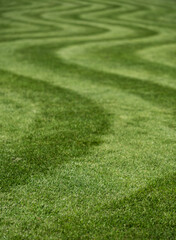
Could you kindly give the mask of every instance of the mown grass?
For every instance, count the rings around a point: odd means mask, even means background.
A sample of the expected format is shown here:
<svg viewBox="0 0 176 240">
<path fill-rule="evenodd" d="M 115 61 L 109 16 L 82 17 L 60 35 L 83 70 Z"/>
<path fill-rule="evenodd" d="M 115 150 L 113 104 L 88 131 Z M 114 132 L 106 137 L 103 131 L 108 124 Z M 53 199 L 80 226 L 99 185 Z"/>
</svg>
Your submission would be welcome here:
<svg viewBox="0 0 176 240">
<path fill-rule="evenodd" d="M 0 144 L 1 168 L 0 172 L 1 206 L 0 239 L 53 239 L 176 239 L 176 205 L 175 201 L 176 187 L 175 169 L 176 143 L 176 108 L 176 73 L 174 56 L 175 46 L 175 2 L 161 0 L 147 1 L 89 0 L 83 2 L 74 0 L 61 2 L 55 1 L 6 1 L 0 0 L 0 84 L 1 99 L 0 108 L 1 116 L 0 123 L 1 129 Z"/>
</svg>

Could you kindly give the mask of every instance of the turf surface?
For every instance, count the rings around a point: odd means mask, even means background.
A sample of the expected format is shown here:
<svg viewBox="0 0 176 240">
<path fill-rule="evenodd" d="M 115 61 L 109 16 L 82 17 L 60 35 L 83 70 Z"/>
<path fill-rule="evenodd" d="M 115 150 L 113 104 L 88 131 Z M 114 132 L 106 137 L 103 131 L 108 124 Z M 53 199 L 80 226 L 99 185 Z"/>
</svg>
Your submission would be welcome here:
<svg viewBox="0 0 176 240">
<path fill-rule="evenodd" d="M 176 0 L 88 0 L 84 1 L 76 0 L 62 1 L 50 0 L 0 0 L 0 111 L 1 115 L 0 122 L 1 131 L 0 144 L 1 167 L 0 171 L 1 203 L 0 239 L 16 240 L 103 239 L 176 239 L 176 96 Z"/>
</svg>

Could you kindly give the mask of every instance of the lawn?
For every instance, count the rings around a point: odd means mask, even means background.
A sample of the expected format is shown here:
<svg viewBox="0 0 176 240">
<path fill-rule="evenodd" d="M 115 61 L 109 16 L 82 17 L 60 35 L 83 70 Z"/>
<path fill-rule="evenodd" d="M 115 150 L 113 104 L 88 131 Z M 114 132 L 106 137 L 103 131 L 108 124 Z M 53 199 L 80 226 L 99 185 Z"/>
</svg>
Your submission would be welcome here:
<svg viewBox="0 0 176 240">
<path fill-rule="evenodd" d="M 1 201 L 0 224 L 0 240 L 64 240 L 149 239 L 176 239 L 176 19 L 176 0 L 68 0 L 63 1 L 57 0 L 0 0 L 0 156 L 0 197 Z"/>
</svg>

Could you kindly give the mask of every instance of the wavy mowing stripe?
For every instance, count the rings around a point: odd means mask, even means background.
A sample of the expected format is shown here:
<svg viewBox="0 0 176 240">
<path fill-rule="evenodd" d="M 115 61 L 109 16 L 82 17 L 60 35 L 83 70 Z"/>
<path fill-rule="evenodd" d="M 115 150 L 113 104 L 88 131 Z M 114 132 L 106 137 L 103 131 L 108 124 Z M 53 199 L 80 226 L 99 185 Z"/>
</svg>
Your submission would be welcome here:
<svg viewBox="0 0 176 240">
<path fill-rule="evenodd" d="M 75 46 L 67 47 L 59 52 L 59 56 L 63 57 L 67 61 L 74 63 L 76 62 L 81 65 L 86 65 L 89 60 L 88 57 L 91 57 L 89 64 L 89 68 L 92 64 L 92 66 L 97 69 L 97 66 L 101 70 L 105 68 L 107 72 L 110 71 L 114 73 L 127 74 L 127 76 L 131 76 L 137 77 L 142 79 L 145 71 L 145 75 L 148 78 L 144 80 L 150 79 L 159 83 L 163 77 L 163 72 L 166 73 L 164 77 L 168 83 L 168 71 L 167 73 L 164 68 L 162 72 L 162 67 L 155 64 L 154 71 L 161 75 L 153 78 L 152 74 L 148 75 L 149 71 L 145 68 L 149 65 L 148 61 L 146 64 L 140 60 L 133 65 L 131 64 L 132 72 L 129 68 L 127 73 L 126 68 L 128 67 L 127 63 L 129 62 L 131 63 L 131 59 L 134 55 L 131 56 L 131 58 L 127 55 L 123 62 L 122 61 L 118 62 L 114 61 L 114 56 L 110 53 L 115 50 L 117 52 L 115 57 L 123 55 L 120 53 L 123 52 L 125 57 L 125 51 L 121 50 L 118 53 L 118 49 L 116 46 L 117 42 L 115 39 L 112 43 L 108 42 L 102 40 L 101 46 L 98 46 L 100 41 L 96 43 L 86 44 L 88 43 L 82 45 L 83 51 L 81 49 L 79 43 L 79 47 Z M 149 40 L 145 39 L 143 35 L 145 44 L 142 45 L 138 40 L 133 45 L 130 41 L 131 48 L 130 45 L 128 48 L 131 54 L 130 48 L 137 50 L 137 47 L 141 49 L 143 46 L 148 47 Z M 175 40 L 175 34 L 171 31 L 172 35 L 168 37 L 166 34 L 163 38 L 163 42 L 173 42 L 172 38 Z M 161 41 L 161 36 L 159 36 L 154 40 L 150 40 L 150 45 L 153 44 L 157 45 L 159 44 L 163 44 Z M 170 84 L 173 88 L 175 84 L 175 81 L 171 76 Z M 126 48 L 128 41 L 123 45 L 119 44 L 119 49 Z M 106 65 L 104 68 L 103 64 L 104 58 L 109 60 L 111 57 L 111 61 L 106 61 Z M 89 54 L 88 56 L 84 53 L 87 51 L 93 53 L 92 56 Z M 115 45 L 112 50 L 106 45 Z M 99 56 L 98 61 L 92 61 L 92 58 L 96 60 L 95 56 Z M 107 54 L 101 53 L 103 48 L 103 52 L 107 52 Z M 135 68 L 141 66 L 137 70 L 137 72 Z M 170 73 L 175 72 L 171 69 Z M 92 50 L 95 47 L 96 51 Z M 97 49 L 100 49 L 98 53 Z M 123 64 L 125 66 L 122 68 Z M 105 46 L 106 48 L 102 47 Z M 81 56 L 80 54 L 81 50 Z M 79 53 L 79 57 L 78 56 Z M 85 64 L 84 63 L 85 60 Z"/>
<path fill-rule="evenodd" d="M 50 27 L 51 29 L 52 27 L 54 31 L 58 30 L 58 25 L 53 22 L 50 25 L 48 19 L 47 22 L 43 20 L 41 22 L 40 17 L 40 10 L 43 14 L 44 9 L 47 12 L 52 10 L 53 11 L 57 11 L 58 6 L 59 7 L 59 11 L 68 11 L 72 10 L 76 8 L 77 10 L 77 6 L 74 5 L 76 4 L 71 5 L 71 8 L 69 5 L 65 4 L 60 6 L 60 4 L 56 3 L 54 5 L 50 3 L 43 9 L 43 11 L 41 10 L 41 6 L 39 7 L 37 7 L 39 5 L 34 5 L 33 8 L 30 9 L 25 7 L 20 13 L 18 8 L 17 11 L 13 11 L 9 13 L 9 9 L 8 9 L 6 14 L 3 14 L 3 19 L 6 20 L 14 21 L 19 23 L 20 22 L 29 24 L 29 23 L 36 26 L 39 32 L 42 30 L 38 28 L 38 24 L 39 25 L 46 29 L 51 31 Z M 29 10 L 31 11 L 32 10 L 33 12 L 32 18 L 30 17 L 29 19 L 28 14 L 30 13 Z M 37 16 L 36 20 L 34 17 L 35 15 L 34 13 L 37 12 Z M 53 27 L 56 25 L 57 27 Z M 3 8 L 2 11 L 4 12 Z M 46 27 L 49 26 L 50 28 Z M 40 9 L 38 10 L 37 8 L 38 8 Z M 64 6 L 66 5 L 67 7 Z M 36 21 L 37 19 L 37 23 Z M 35 19 L 32 19 L 33 18 Z"/>
<path fill-rule="evenodd" d="M 176 44 L 175 42 L 173 43 L 169 43 L 158 46 L 147 48 L 147 52 L 146 53 L 145 49 L 138 52 L 139 56 L 152 62 L 154 62 L 165 65 L 165 66 L 169 66 L 173 68 L 176 68 L 176 60 L 175 56 L 176 50 Z"/>
<path fill-rule="evenodd" d="M 62 22 L 61 18 L 60 21 Z M 63 17 L 62 14 L 61 17 Z M 83 22 L 82 20 L 81 23 Z M 24 19 L 23 20 L 24 22 Z M 88 22 L 87 23 L 88 25 Z M 90 23 L 89 22 L 89 24 L 90 24 Z"/>
<path fill-rule="evenodd" d="M 68 34 L 70 37 L 70 31 L 71 33 L 70 29 L 67 28 L 70 27 L 68 28 L 72 27 L 74 29 L 76 28 L 76 32 L 75 30 L 73 31 L 73 35 L 77 34 L 76 33 L 80 35 L 80 32 L 85 32 L 85 26 L 86 28 L 86 35 L 91 33 L 88 32 L 97 33 L 97 32 L 102 32 L 102 29 L 98 29 L 96 26 L 95 31 L 92 26 L 90 30 L 90 27 L 84 24 L 83 23 L 78 25 L 79 26 L 75 26 L 75 24 L 67 24 L 67 22 L 65 21 L 63 22 L 60 20 L 63 29 L 63 26 L 65 26 L 63 32 L 64 30 L 64 32 L 63 36 L 67 36 Z M 49 37 L 54 37 L 55 36 L 56 38 L 57 34 L 59 36 L 62 34 L 62 30 L 60 35 L 60 32 L 58 28 L 58 24 L 57 27 L 52 26 L 55 31 L 53 33 L 53 29 L 52 32 L 50 28 L 51 36 Z M 21 21 L 24 23 L 25 21 L 23 16 L 19 18 L 18 21 L 20 20 Z M 39 31 L 39 34 L 36 34 L 32 37 L 33 39 L 35 35 L 41 35 L 40 36 L 40 38 L 42 37 L 41 34 L 41 30 L 37 30 Z M 36 23 L 36 21 L 33 21 L 33 23 L 38 25 L 38 19 Z M 47 31 L 47 39 L 49 36 L 49 34 Z M 44 37 L 46 37 L 46 30 L 45 33 Z M 36 15 L 32 15 L 33 18 Z M 42 24 L 45 26 L 45 23 Z M 68 29 L 68 33 L 67 34 L 67 29 Z M 39 38 L 38 36 L 35 37 L 38 38 Z M 58 34 L 55 33 L 58 32 Z M 12 36 L 13 38 L 15 37 L 13 36 Z M 51 35 L 53 34 L 54 36 Z M 22 38 L 24 38 L 23 36 Z"/>
<path fill-rule="evenodd" d="M 146 53 L 149 55 L 147 51 L 149 47 L 148 43 L 143 41 L 143 43 L 138 42 L 121 44 L 117 45 L 116 41 L 109 41 L 107 44 L 106 41 L 95 43 L 91 43 L 79 45 L 75 44 L 70 47 L 67 46 L 57 52 L 57 55 L 66 62 L 72 64 L 77 64 L 83 67 L 87 67 L 87 62 L 90 69 L 96 70 L 103 71 L 107 73 L 111 73 L 115 74 L 124 76 L 132 78 L 136 78 L 145 81 L 150 81 L 159 84 L 175 88 L 175 75 L 176 71 L 175 66 L 171 58 L 171 63 L 165 64 L 165 62 L 159 60 L 150 62 L 146 59 L 150 59 L 150 57 L 145 57 Z M 158 43 L 158 41 L 150 42 L 150 47 L 154 46 L 154 47 L 158 49 L 162 49 L 162 45 L 168 44 L 171 45 L 176 41 L 164 39 L 163 42 Z M 120 57 L 119 62 L 114 60 Z M 89 51 L 89 55 L 84 54 Z M 106 60 L 106 65 L 103 64 Z M 156 54 L 156 58 L 158 59 Z M 155 75 L 157 72 L 157 76 Z M 161 47 L 158 46 L 161 45 Z M 169 47 L 166 48 L 169 49 Z M 128 71 L 125 70 L 128 69 Z"/>
<path fill-rule="evenodd" d="M 174 60 L 168 63 L 166 59 L 174 56 L 175 42 L 175 8 L 174 1 L 167 2 L 160 0 L 146 1 L 94 0 L 79 1 L 71 0 L 62 2 L 54 1 L 0 1 L 0 69 L 0 75 L 2 99 L 1 109 L 4 114 L 0 123 L 2 127 L 1 158 L 2 217 L 1 234 L 2 239 L 147 239 L 175 239 L 175 203 L 173 194 L 175 190 L 175 141 L 176 137 L 175 112 L 176 98 L 175 81 L 176 73 Z"/>
<path fill-rule="evenodd" d="M 52 45 L 47 44 L 40 47 L 39 46 L 26 48 L 22 49 L 19 53 L 19 59 L 22 61 L 26 60 L 27 61 L 35 63 L 35 65 L 45 66 L 46 70 L 48 68 L 54 71 L 60 75 L 58 76 L 62 76 L 62 74 L 65 74 L 64 69 L 69 68 L 70 73 L 74 76 L 78 70 L 80 76 L 84 79 L 91 80 L 92 82 L 104 85 L 110 85 L 119 87 L 132 93 L 140 96 L 144 98 L 149 101 L 152 101 L 157 104 L 157 103 L 174 110 L 174 104 L 176 100 L 174 96 L 175 96 L 175 89 L 170 87 L 163 86 L 162 84 L 157 84 L 151 81 L 143 81 L 137 78 L 127 77 L 121 74 L 114 74 L 110 72 L 102 71 L 97 67 L 97 70 L 92 69 L 84 67 L 85 65 L 83 61 L 81 65 L 74 64 L 74 61 L 68 61 L 64 62 L 55 55 L 53 54 L 59 46 L 58 44 L 50 44 Z M 154 70 L 152 68 L 153 64 L 149 65 L 146 64 L 149 69 L 153 72 L 157 70 L 156 65 Z M 170 72 L 174 75 L 175 69 L 171 68 Z M 149 95 L 147 98 L 147 93 L 152 92 L 153 98 Z M 155 92 L 157 88 L 158 90 L 156 94 L 157 99 L 155 100 Z M 35 52 L 37 53 L 37 57 L 33 58 Z M 161 69 L 161 74 L 163 74 L 165 69 Z M 133 62 L 139 67 L 139 63 Z M 169 98 L 168 103 L 164 100 Z M 124 52 L 124 50 L 121 46 L 121 51 Z M 163 97 L 163 94 L 165 94 L 168 96 Z M 89 62 L 89 66 L 91 66 L 91 62 Z M 79 52 L 78 47 L 76 52 Z M 159 69 L 157 74 L 160 74 Z M 91 51 L 89 50 L 89 56 Z M 103 60 L 103 56 L 99 56 L 102 58 Z M 24 56 L 24 51 L 25 53 L 25 59 Z M 56 67 L 59 66 L 59 69 Z M 145 68 L 144 62 L 143 64 Z M 146 89 L 147 91 L 145 95 Z M 160 100 L 162 99 L 165 101 Z M 112 51 L 115 52 L 115 50 Z M 127 60 L 126 63 L 127 66 Z M 83 65 L 83 67 L 80 66 Z"/>
<path fill-rule="evenodd" d="M 95 105 L 89 101 L 75 94 L 68 91 L 37 80 L 38 79 L 31 79 L 1 71 L 1 89 L 5 88 L 10 92 L 16 92 L 22 96 L 24 102 L 30 100 L 38 109 L 38 113 L 34 118 L 33 122 L 28 128 L 25 136 L 24 136 L 15 143 L 9 139 L 4 142 L 4 146 L 2 148 L 1 156 L 3 160 L 1 172 L 1 188 L 6 191 L 12 184 L 24 184 L 27 178 L 34 173 L 40 171 L 44 173 L 47 169 L 58 165 L 67 159 L 79 157 L 80 148 L 84 147 L 84 153 L 85 155 L 89 147 L 98 144 L 99 140 L 96 136 L 103 132 L 108 125 L 105 119 L 105 113 Z M 23 129 L 14 128 L 15 134 L 19 135 L 22 131 L 26 131 L 25 125 Z M 100 114 L 102 114 L 102 120 L 100 120 Z M 7 154 L 9 148 L 12 150 Z M 28 167 L 24 168 L 22 163 Z M 15 108 L 22 108 L 20 105 Z M 84 111 L 82 111 L 82 106 L 84 106 Z M 19 178 L 14 178 L 14 176 L 19 176 Z M 19 158 L 21 161 L 14 160 Z M 74 107 L 74 111 L 70 110 Z M 58 158 L 54 157 L 58 154 Z M 93 140 L 93 134 L 95 137 Z"/>
</svg>

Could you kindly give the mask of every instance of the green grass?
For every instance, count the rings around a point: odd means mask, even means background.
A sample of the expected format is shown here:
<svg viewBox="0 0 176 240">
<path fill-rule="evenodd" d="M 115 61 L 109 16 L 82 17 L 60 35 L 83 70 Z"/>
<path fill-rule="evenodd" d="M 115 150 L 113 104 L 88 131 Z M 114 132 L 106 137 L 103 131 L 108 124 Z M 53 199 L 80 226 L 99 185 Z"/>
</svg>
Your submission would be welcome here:
<svg viewBox="0 0 176 240">
<path fill-rule="evenodd" d="M 175 59 L 176 49 L 176 35 L 175 28 L 176 6 L 174 0 L 145 0 L 88 0 L 84 1 L 76 0 L 62 1 L 34 0 L 0 0 L 0 131 L 0 186 L 1 190 L 0 239 L 16 240 L 105 239 L 176 239 L 176 105 L 176 63 Z"/>
</svg>

